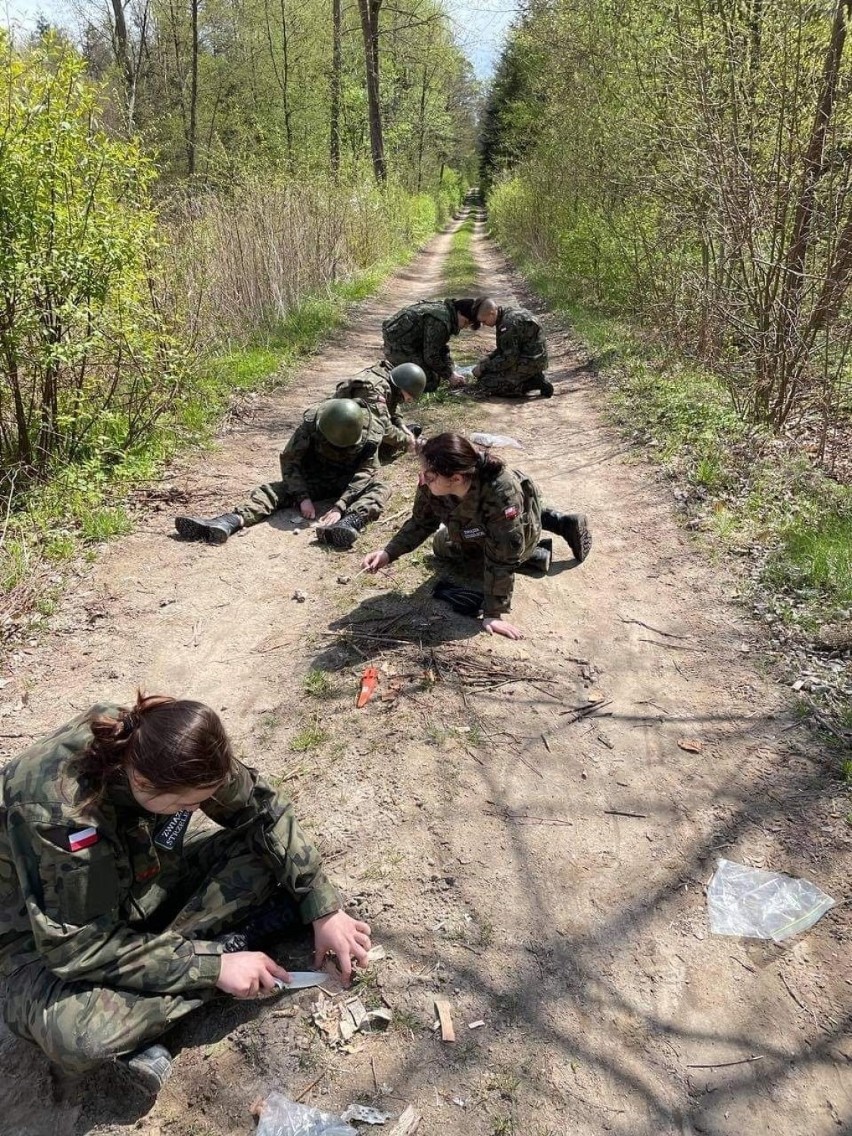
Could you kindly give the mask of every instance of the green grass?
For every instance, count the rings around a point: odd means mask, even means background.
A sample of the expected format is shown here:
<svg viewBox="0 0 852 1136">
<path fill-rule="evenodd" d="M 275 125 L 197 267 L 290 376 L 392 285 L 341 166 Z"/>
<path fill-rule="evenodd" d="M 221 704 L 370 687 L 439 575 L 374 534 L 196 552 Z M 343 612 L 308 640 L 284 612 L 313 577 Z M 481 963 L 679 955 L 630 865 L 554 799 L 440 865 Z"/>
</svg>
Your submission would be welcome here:
<svg viewBox="0 0 852 1136">
<path fill-rule="evenodd" d="M 336 692 L 335 685 L 329 676 L 327 672 L 313 668 L 308 671 L 303 680 L 303 688 L 306 693 L 313 697 L 322 699 L 332 697 Z"/>
<path fill-rule="evenodd" d="M 773 445 L 767 434 L 747 425 L 737 411 L 722 378 L 644 341 L 628 323 L 575 305 L 565 305 L 563 311 L 594 358 L 604 360 L 602 379 L 608 392 L 611 416 L 624 433 L 649 445 L 646 452 L 683 482 L 702 492 L 691 505 L 720 550 L 749 546 L 764 551 L 760 586 L 771 593 L 773 605 L 780 615 L 806 629 L 843 617 L 852 603 L 852 490 L 836 483 L 806 459 Z M 533 280 L 555 305 L 560 303 L 544 278 Z"/>
<path fill-rule="evenodd" d="M 319 724 L 316 719 L 312 722 L 304 724 L 298 732 L 291 738 L 289 746 L 290 750 L 298 753 L 307 752 L 320 746 L 326 741 L 329 735 Z"/>
<path fill-rule="evenodd" d="M 443 272 L 443 279 L 446 291 L 450 294 L 465 295 L 476 287 L 478 276 L 477 264 L 472 251 L 472 241 L 474 222 L 472 217 L 466 220 L 452 236 Z"/>
</svg>

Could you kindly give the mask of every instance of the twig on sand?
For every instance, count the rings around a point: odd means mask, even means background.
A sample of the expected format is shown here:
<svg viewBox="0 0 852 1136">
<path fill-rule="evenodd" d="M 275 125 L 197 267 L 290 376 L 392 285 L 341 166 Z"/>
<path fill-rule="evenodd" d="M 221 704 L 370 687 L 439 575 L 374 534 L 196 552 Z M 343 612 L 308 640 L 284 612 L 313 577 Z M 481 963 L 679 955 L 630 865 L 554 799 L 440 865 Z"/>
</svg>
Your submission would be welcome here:
<svg viewBox="0 0 852 1136">
<path fill-rule="evenodd" d="M 757 1055 L 733 1061 L 708 1064 L 688 1064 L 684 1067 L 692 1069 L 710 1069 L 730 1067 L 749 1063 L 753 1063 L 764 1059 L 766 1055 Z"/>
<path fill-rule="evenodd" d="M 650 625 L 640 620 L 634 618 L 619 616 L 620 620 L 626 623 L 635 624 L 662 636 L 676 639 L 685 640 L 690 637 L 668 632 Z"/>
<path fill-rule="evenodd" d="M 704 648 L 693 646 L 683 646 L 679 644 L 661 642 L 647 637 L 640 637 L 637 641 L 650 643 L 660 647 L 664 647 L 670 649 L 689 651 L 703 651 Z"/>
<path fill-rule="evenodd" d="M 647 814 L 642 814 L 631 812 L 618 810 L 606 809 L 602 811 L 607 815 L 609 815 L 639 819 L 647 819 Z"/>
<path fill-rule="evenodd" d="M 309 1085 L 299 1094 L 294 1098 L 296 1102 L 301 1102 L 323 1079 L 326 1076 L 327 1070 L 323 1070 L 323 1072 Z"/>
</svg>

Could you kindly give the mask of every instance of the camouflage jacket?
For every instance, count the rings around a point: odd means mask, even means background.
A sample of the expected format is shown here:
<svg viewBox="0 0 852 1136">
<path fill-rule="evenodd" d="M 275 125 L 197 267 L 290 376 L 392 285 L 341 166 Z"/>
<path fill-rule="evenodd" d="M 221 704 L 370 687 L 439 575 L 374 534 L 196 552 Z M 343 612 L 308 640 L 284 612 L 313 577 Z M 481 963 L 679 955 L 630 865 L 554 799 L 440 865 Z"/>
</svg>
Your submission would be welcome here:
<svg viewBox="0 0 852 1136">
<path fill-rule="evenodd" d="M 117 708 L 100 704 L 30 747 L 0 773 L 0 973 L 7 976 L 25 964 L 39 959 L 59 978 L 140 991 L 179 994 L 217 984 L 222 946 L 214 942 L 190 941 L 174 931 L 148 932 L 142 918 L 146 892 L 154 887 L 165 858 L 181 854 L 153 842 L 172 819 L 145 811 L 134 799 L 126 779 L 110 785 L 98 804 L 82 805 L 89 795 L 70 765 L 91 741 L 90 717 Z M 340 908 L 338 893 L 322 871 L 319 854 L 298 826 L 290 800 L 272 790 L 256 773 L 237 761 L 231 780 L 200 808 L 213 820 L 227 829 L 243 828 L 285 889 L 298 903 L 305 923 Z"/>
<path fill-rule="evenodd" d="M 505 468 L 494 479 L 485 481 L 476 476 L 464 497 L 436 497 L 423 485 L 418 487 L 411 516 L 384 549 L 392 561 L 416 548 L 443 523 L 447 526 L 450 540 L 462 548 L 481 547 L 484 555 L 484 615 L 493 619 L 510 610 L 515 570 L 533 553 L 541 534 L 541 505 L 536 485 L 522 473 Z"/>
<path fill-rule="evenodd" d="M 384 322 L 382 326 L 385 349 L 390 360 L 395 364 L 408 361 L 416 363 L 439 378 L 450 380 L 454 367 L 448 344 L 451 336 L 459 334 L 459 325 L 455 308 L 449 300 L 439 301 L 428 301 L 424 300 L 401 310 Z"/>
<path fill-rule="evenodd" d="M 378 450 L 384 435 L 383 424 L 363 402 L 364 426 L 360 441 L 355 446 L 342 448 L 333 445 L 321 434 L 316 423 L 318 405 L 310 407 L 304 412 L 303 420 L 280 455 L 281 476 L 300 499 L 310 498 L 309 483 L 321 485 L 331 479 L 338 481 L 350 474 L 348 485 L 333 507 L 344 513 L 348 506 L 374 479 L 379 466 Z"/>
<path fill-rule="evenodd" d="M 341 381 L 336 388 L 335 397 L 356 399 L 365 403 L 373 414 L 382 424 L 384 431 L 382 445 L 392 452 L 404 451 L 408 447 L 409 435 L 399 411 L 403 404 L 402 391 L 394 385 L 390 378 L 392 364 L 382 361 L 370 368 L 363 370 L 350 379 Z"/>
<path fill-rule="evenodd" d="M 479 363 L 480 374 L 499 374 L 511 372 L 522 366 L 529 370 L 531 365 L 538 371 L 544 372 L 548 364 L 546 341 L 538 320 L 529 311 L 519 308 L 501 308 L 496 330 L 496 349 Z"/>
</svg>

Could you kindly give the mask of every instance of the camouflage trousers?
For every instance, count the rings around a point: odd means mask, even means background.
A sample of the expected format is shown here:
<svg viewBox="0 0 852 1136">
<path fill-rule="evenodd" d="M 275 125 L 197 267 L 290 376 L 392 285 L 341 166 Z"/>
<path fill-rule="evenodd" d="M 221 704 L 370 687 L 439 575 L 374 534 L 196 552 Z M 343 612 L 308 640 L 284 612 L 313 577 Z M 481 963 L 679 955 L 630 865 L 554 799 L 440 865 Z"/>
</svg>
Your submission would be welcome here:
<svg viewBox="0 0 852 1136">
<path fill-rule="evenodd" d="M 530 380 L 542 380 L 546 377 L 539 363 L 519 363 L 511 372 L 486 372 L 477 379 L 469 392 L 476 397 L 498 396 L 507 397 L 523 397 L 525 393 L 523 385 Z"/>
<path fill-rule="evenodd" d="M 50 1060 L 69 1073 L 83 1073 L 108 1060 L 128 1054 L 159 1037 L 167 1028 L 217 995 L 216 989 L 203 989 L 184 996 L 140 992 L 59 978 L 37 960 L 18 969 L 8 978 L 4 1010 L 5 1021 L 14 1034 L 37 1044 Z M 246 846 L 244 833 L 216 831 L 199 833 L 187 839 L 174 871 L 161 873 L 139 902 L 145 918 L 131 921 L 134 930 L 156 934 L 168 928 L 192 939 L 211 940 L 225 929 L 241 924 L 253 909 L 267 901 L 279 886 L 271 870 L 254 850 Z"/>
<path fill-rule="evenodd" d="M 464 539 L 460 525 L 449 527 L 442 524 L 433 536 L 433 553 L 439 559 L 454 563 L 466 571 L 481 571 L 484 559 L 484 538 Z M 541 536 L 540 518 L 535 518 L 526 535 L 527 539 L 521 555 L 522 562 L 516 570 L 524 571 L 524 561 L 530 558 L 537 547 Z"/>
<path fill-rule="evenodd" d="M 297 507 L 304 495 L 303 487 L 295 485 L 287 478 L 259 486 L 250 493 L 248 499 L 233 510 L 243 518 L 244 526 L 249 527 L 267 518 L 280 509 L 288 507 Z M 376 519 L 381 513 L 390 496 L 390 489 L 377 478 L 367 479 L 357 497 L 348 504 L 347 511 L 356 514 L 366 522 Z M 309 493 L 313 501 L 337 501 L 352 481 L 352 471 L 347 471 L 341 476 L 310 476 L 306 479 Z"/>
</svg>

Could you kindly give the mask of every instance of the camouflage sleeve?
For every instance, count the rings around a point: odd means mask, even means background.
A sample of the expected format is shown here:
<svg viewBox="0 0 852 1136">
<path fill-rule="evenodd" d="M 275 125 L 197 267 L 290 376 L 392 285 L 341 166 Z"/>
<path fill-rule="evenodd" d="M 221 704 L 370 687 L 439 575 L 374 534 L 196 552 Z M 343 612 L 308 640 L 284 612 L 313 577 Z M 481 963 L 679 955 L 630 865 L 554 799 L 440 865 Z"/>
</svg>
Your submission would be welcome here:
<svg viewBox="0 0 852 1136">
<path fill-rule="evenodd" d="M 290 486 L 300 501 L 310 497 L 308 486 L 303 474 L 302 463 L 310 447 L 310 432 L 306 424 L 302 422 L 293 433 L 285 448 L 280 454 L 280 466 L 282 479 L 289 482 Z"/>
<path fill-rule="evenodd" d="M 193 942 L 172 931 L 155 934 L 135 930 L 122 921 L 119 911 L 121 891 L 113 845 L 105 838 L 77 851 L 70 851 L 70 836 L 80 825 L 70 829 L 54 825 L 47 816 L 39 817 L 21 812 L 9 816 L 10 841 L 35 945 L 47 969 L 63 980 L 102 984 L 135 991 L 180 994 L 215 986 L 219 976 L 221 945 L 210 942 Z"/>
<path fill-rule="evenodd" d="M 523 500 L 517 505 L 499 501 L 489 505 L 483 517 L 483 526 L 486 531 L 484 550 L 484 570 L 483 589 L 485 597 L 483 610 L 485 618 L 497 618 L 510 610 L 514 584 L 514 573 L 521 564 L 525 541 L 523 522 Z"/>
<path fill-rule="evenodd" d="M 227 786 L 217 791 L 213 799 L 203 804 L 203 811 L 221 826 L 231 829 L 245 827 L 247 836 L 273 870 L 279 882 L 299 905 L 302 921 L 307 924 L 341 908 L 340 895 L 323 871 L 319 853 L 298 824 L 292 802 L 284 795 L 274 790 L 254 771 L 238 762 L 235 772 Z"/>
<path fill-rule="evenodd" d="M 448 380 L 453 376 L 453 362 L 448 343 L 448 333 L 446 325 L 438 319 L 426 316 L 424 329 L 423 348 L 423 361 L 427 370 L 431 370 L 441 378 Z"/>
<path fill-rule="evenodd" d="M 431 506 L 432 496 L 427 487 L 419 486 L 415 496 L 412 515 L 386 546 L 385 551 L 392 561 L 414 550 L 436 531 L 441 523 L 441 519 Z"/>
</svg>

